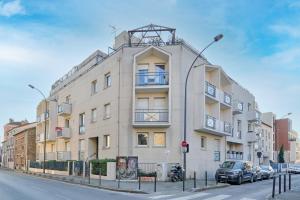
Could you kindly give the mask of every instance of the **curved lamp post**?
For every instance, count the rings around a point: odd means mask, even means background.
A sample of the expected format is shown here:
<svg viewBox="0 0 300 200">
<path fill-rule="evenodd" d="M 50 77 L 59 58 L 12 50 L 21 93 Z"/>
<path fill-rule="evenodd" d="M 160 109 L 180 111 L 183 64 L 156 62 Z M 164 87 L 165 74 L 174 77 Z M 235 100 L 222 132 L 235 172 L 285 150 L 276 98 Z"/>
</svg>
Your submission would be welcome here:
<svg viewBox="0 0 300 200">
<path fill-rule="evenodd" d="M 187 85 L 189 76 L 191 71 L 194 66 L 195 63 L 200 56 L 201 58 L 202 53 L 207 49 L 213 44 L 216 42 L 217 42 L 223 38 L 223 36 L 224 35 L 220 34 L 216 36 L 215 36 L 213 41 L 211 42 L 204 48 L 202 50 L 196 57 L 189 68 L 185 81 L 185 85 L 184 102 L 184 137 L 184 141 L 186 141 L 186 135 L 187 137 L 186 128 L 186 113 L 187 95 Z M 184 171 L 183 174 L 183 192 L 185 189 L 186 171 L 186 152 L 183 152 L 184 161 L 183 166 Z"/>
<path fill-rule="evenodd" d="M 46 133 L 47 129 L 46 124 L 47 122 L 46 121 L 47 105 L 47 101 L 46 97 L 42 91 L 30 84 L 28 86 L 32 89 L 33 89 L 39 92 L 42 96 L 44 100 L 45 104 L 45 111 L 44 116 L 45 124 L 44 128 L 45 126 L 44 131 L 44 154 L 43 161 L 44 159 L 43 169 L 43 173 L 45 173 L 45 169 L 46 153 L 46 135 L 47 137 Z"/>
</svg>

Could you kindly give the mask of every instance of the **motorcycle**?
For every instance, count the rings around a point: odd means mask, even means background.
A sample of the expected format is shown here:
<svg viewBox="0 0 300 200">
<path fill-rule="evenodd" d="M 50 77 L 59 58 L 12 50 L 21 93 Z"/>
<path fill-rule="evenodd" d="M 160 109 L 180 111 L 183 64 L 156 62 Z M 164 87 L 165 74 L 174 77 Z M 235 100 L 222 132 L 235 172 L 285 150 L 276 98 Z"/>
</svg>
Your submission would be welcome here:
<svg viewBox="0 0 300 200">
<path fill-rule="evenodd" d="M 183 170 L 181 166 L 177 164 L 178 165 L 173 165 L 171 168 L 169 175 L 170 178 L 172 182 L 181 181 L 183 181 Z"/>
</svg>

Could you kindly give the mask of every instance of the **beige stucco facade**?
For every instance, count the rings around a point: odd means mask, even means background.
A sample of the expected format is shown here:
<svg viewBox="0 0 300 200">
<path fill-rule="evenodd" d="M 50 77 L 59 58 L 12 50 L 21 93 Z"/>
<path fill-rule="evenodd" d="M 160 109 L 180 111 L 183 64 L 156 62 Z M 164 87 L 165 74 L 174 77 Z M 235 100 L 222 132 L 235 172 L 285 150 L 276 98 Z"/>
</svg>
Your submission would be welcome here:
<svg viewBox="0 0 300 200">
<path fill-rule="evenodd" d="M 138 156 L 139 162 L 154 163 L 166 162 L 171 163 L 182 163 L 182 150 L 180 145 L 183 138 L 184 94 L 184 83 L 188 68 L 198 53 L 183 41 L 161 45 L 136 45 L 128 46 L 128 36 L 123 32 L 116 40 L 115 46 L 120 48 L 108 55 L 98 50 L 60 79 L 53 84 L 48 101 L 49 118 L 42 120 L 43 117 L 38 117 L 37 134 L 43 134 L 46 120 L 46 128 L 48 132 L 47 145 L 48 160 L 61 158 L 61 154 L 66 154 L 62 160 L 88 160 L 96 158 L 116 158 L 116 156 Z M 238 84 L 224 72 L 220 66 L 213 65 L 204 59 L 199 57 L 188 81 L 187 104 L 187 141 L 190 145 L 190 151 L 187 155 L 187 176 L 191 176 L 195 170 L 201 176 L 206 170 L 212 175 L 221 163 L 227 159 L 232 159 L 227 155 L 233 151 L 239 152 L 243 160 L 254 159 L 256 135 L 250 133 L 253 127 L 260 126 L 260 113 L 256 105 L 254 96 Z M 45 102 L 41 102 L 37 108 L 37 116 L 41 116 L 45 109 Z M 43 151 L 43 140 L 37 140 L 37 152 L 39 156 Z M 237 120 L 242 120 L 241 130 L 242 138 L 237 134 Z M 242 111 L 238 111 L 238 102 L 243 102 Z M 250 120 L 251 127 L 247 126 Z"/>
</svg>

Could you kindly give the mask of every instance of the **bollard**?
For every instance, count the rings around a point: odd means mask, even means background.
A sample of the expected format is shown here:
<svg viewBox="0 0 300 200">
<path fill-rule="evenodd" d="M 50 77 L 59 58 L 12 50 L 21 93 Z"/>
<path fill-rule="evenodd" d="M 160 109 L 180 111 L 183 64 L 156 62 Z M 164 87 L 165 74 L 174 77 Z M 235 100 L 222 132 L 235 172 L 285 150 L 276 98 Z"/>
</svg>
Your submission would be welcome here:
<svg viewBox="0 0 300 200">
<path fill-rule="evenodd" d="M 284 174 L 284 192 L 286 192 L 286 174 Z"/>
<path fill-rule="evenodd" d="M 208 180 L 207 175 L 207 171 L 205 171 L 205 185 L 207 188 L 208 182 L 208 181 L 207 178 Z"/>
<path fill-rule="evenodd" d="M 120 172 L 118 172 L 118 188 L 120 188 Z"/>
<path fill-rule="evenodd" d="M 281 194 L 281 175 L 279 175 L 279 194 Z"/>
<path fill-rule="evenodd" d="M 183 169 L 183 186 L 182 184 L 183 188 L 183 193 L 185 190 L 185 182 L 186 176 L 185 169 Z"/>
<path fill-rule="evenodd" d="M 276 180 L 276 176 L 273 177 L 273 181 L 272 194 L 272 198 L 276 197 L 275 196 L 275 188 Z"/>
<path fill-rule="evenodd" d="M 194 170 L 194 188 L 196 188 L 196 172 Z"/>
<path fill-rule="evenodd" d="M 140 191 L 141 189 L 141 176 L 139 176 L 138 179 L 139 183 L 138 181 L 138 187 Z"/>
<path fill-rule="evenodd" d="M 101 186 L 101 167 L 99 170 L 99 186 Z"/>
<path fill-rule="evenodd" d="M 154 182 L 154 192 L 156 192 L 156 187 L 157 177 L 157 173 L 155 173 Z"/>
<path fill-rule="evenodd" d="M 90 165 L 90 161 L 88 164 L 88 174 L 89 172 L 88 177 L 88 184 L 90 184 L 90 178 L 91 174 Z"/>
<path fill-rule="evenodd" d="M 289 173 L 289 190 L 291 190 L 291 173 Z"/>
</svg>

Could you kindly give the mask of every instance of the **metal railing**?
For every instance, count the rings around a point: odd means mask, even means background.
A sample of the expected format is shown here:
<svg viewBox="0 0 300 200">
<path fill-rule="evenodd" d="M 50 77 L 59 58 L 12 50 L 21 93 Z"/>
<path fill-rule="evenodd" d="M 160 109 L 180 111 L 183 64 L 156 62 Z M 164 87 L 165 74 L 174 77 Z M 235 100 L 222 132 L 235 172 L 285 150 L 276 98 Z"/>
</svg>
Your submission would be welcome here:
<svg viewBox="0 0 300 200">
<path fill-rule="evenodd" d="M 207 81 L 206 82 L 205 93 L 213 97 L 216 97 L 216 86 L 212 84 Z"/>
<path fill-rule="evenodd" d="M 169 81 L 168 76 L 168 72 L 144 72 L 146 73 L 141 72 L 140 73 L 136 73 L 136 85 L 138 86 L 155 85 L 168 85 Z"/>
<path fill-rule="evenodd" d="M 229 105 L 232 105 L 232 97 L 229 93 L 225 92 L 224 91 L 224 95 L 223 102 Z"/>
<path fill-rule="evenodd" d="M 136 109 L 135 112 L 135 122 L 168 122 L 168 109 Z"/>
<path fill-rule="evenodd" d="M 243 152 L 230 152 L 232 153 L 227 153 L 227 159 L 239 160 L 243 160 Z"/>
<path fill-rule="evenodd" d="M 232 132 L 231 125 L 229 122 L 224 122 L 224 132 L 229 133 L 231 133 Z"/>
<path fill-rule="evenodd" d="M 209 128 L 216 129 L 216 118 L 209 115 L 206 115 L 205 126 Z"/>
</svg>

